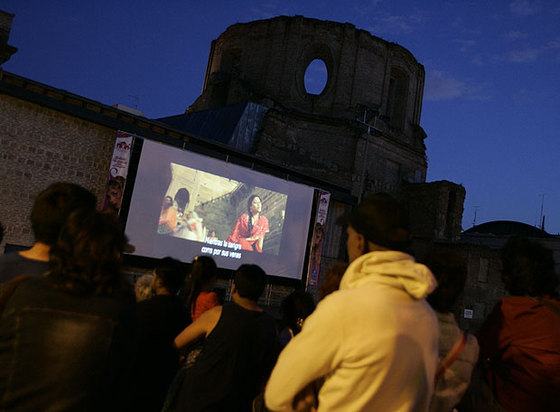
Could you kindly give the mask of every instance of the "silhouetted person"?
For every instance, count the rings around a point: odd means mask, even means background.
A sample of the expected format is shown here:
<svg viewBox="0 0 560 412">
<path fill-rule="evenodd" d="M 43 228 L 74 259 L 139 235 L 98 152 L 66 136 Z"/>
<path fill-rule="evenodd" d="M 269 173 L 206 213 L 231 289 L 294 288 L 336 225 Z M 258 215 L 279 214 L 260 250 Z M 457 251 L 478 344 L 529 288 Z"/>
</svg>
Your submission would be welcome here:
<svg viewBox="0 0 560 412">
<path fill-rule="evenodd" d="M 187 314 L 184 304 L 177 294 L 186 276 L 186 266 L 178 260 L 167 257 L 162 259 L 154 270 L 151 286 L 154 296 L 137 304 L 137 308 L 140 324 L 139 347 L 135 376 L 135 392 L 134 407 L 130 410 L 139 411 L 161 411 L 169 386 L 179 366 L 179 354 L 174 345 L 174 339 L 187 325 Z"/>
<path fill-rule="evenodd" d="M 296 335 L 300 332 L 305 320 L 315 309 L 315 303 L 313 298 L 310 293 L 301 290 L 297 290 L 288 295 L 287 297 L 282 300 L 281 305 L 283 328 L 279 336 L 280 341 L 283 347 Z"/>
<path fill-rule="evenodd" d="M 535 412 L 560 410 L 560 301 L 556 292 L 559 282 L 555 272 L 555 266 L 552 252 L 540 244 L 525 238 L 516 237 L 508 240 L 501 253 L 502 263 L 502 279 L 506 289 L 511 295 L 500 300 L 485 321 L 477 335 L 480 346 L 480 357 L 485 369 L 485 377 L 501 406 L 510 412 L 530 411 Z"/>
<path fill-rule="evenodd" d="M 0 407 L 1 411 L 43 411 L 50 410 L 85 411 L 126 410 L 130 402 L 128 389 L 131 382 L 130 374 L 136 347 L 136 321 L 132 291 L 121 270 L 121 254 L 126 241 L 114 215 L 94 211 L 76 210 L 68 218 L 60 233 L 58 240 L 50 249 L 49 275 L 28 278 L 20 283 L 9 299 L 0 321 Z"/>
<path fill-rule="evenodd" d="M 348 267 L 348 264 L 344 262 L 336 262 L 332 264 L 326 272 L 322 280 L 321 284 L 319 288 L 319 300 L 321 300 L 333 292 L 339 289 L 340 282 L 344 274 Z"/>
<path fill-rule="evenodd" d="M 43 274 L 48 270 L 49 250 L 56 241 L 62 226 L 71 212 L 77 209 L 95 210 L 96 204 L 96 198 L 90 191 L 78 185 L 71 183 L 60 182 L 52 184 L 35 198 L 30 217 L 35 243 L 30 249 L 15 253 L 7 254 L 0 256 L 0 283 L 5 282 L 19 275 L 36 276 Z"/>
<path fill-rule="evenodd" d="M 219 303 L 218 295 L 212 290 L 217 280 L 217 266 L 213 258 L 206 256 L 198 256 L 193 260 L 191 272 L 189 275 L 189 281 L 185 292 L 186 296 L 186 307 L 191 321 L 195 321 L 206 311 L 218 305 Z"/>
<path fill-rule="evenodd" d="M 465 263 L 459 255 L 448 248 L 437 246 L 427 255 L 423 261 L 430 269 L 438 282 L 438 287 L 428 296 L 427 300 L 435 311 L 438 319 L 439 333 L 439 363 L 436 375 L 436 382 L 430 406 L 430 412 L 449 412 L 458 404 L 470 385 L 473 369 L 478 360 L 479 346 L 475 337 L 462 331 L 458 325 L 452 310 L 457 299 L 463 291 L 467 276 L 467 268 Z"/>
<path fill-rule="evenodd" d="M 204 348 L 193 366 L 186 371 L 176 404 L 177 410 L 186 411 L 250 411 L 252 400 L 263 387 L 277 354 L 276 323 L 274 319 L 263 311 L 257 304 L 266 284 L 266 276 L 263 270 L 255 265 L 243 265 L 236 271 L 232 288 L 233 303 L 222 306 L 217 306 L 203 313 L 198 319 L 177 336 L 175 340 L 177 347 L 181 348 L 200 337 L 205 337 Z"/>
</svg>

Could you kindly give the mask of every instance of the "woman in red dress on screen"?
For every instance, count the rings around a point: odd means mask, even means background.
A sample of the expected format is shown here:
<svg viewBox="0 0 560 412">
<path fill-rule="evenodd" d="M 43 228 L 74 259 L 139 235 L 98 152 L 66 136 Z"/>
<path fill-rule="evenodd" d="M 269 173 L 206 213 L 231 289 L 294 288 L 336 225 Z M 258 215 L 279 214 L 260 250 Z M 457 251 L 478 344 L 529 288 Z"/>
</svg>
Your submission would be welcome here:
<svg viewBox="0 0 560 412">
<path fill-rule="evenodd" d="M 269 223 L 267 218 L 261 215 L 262 207 L 262 201 L 258 195 L 251 195 L 248 199 L 248 213 L 241 214 L 226 241 L 229 242 L 241 244 L 242 250 L 255 251 L 261 254 L 265 235 L 269 230 Z"/>
</svg>

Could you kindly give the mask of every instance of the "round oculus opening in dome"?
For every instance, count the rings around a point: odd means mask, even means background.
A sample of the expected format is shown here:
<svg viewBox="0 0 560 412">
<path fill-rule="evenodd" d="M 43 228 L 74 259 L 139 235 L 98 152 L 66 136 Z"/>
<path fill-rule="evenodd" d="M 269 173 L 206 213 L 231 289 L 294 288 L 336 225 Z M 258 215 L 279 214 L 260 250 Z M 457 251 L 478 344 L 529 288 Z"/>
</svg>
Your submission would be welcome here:
<svg viewBox="0 0 560 412">
<path fill-rule="evenodd" d="M 324 61 L 320 59 L 314 59 L 308 66 L 305 72 L 304 79 L 305 89 L 308 94 L 319 95 L 323 92 L 327 84 L 328 77 L 328 73 L 326 65 Z"/>
</svg>

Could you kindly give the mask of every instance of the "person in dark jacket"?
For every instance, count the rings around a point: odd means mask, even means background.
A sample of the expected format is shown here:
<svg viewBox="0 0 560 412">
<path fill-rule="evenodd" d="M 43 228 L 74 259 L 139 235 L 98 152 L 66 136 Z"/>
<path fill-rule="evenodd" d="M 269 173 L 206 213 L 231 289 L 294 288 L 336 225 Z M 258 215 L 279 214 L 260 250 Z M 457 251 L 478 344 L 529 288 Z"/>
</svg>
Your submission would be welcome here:
<svg viewBox="0 0 560 412">
<path fill-rule="evenodd" d="M 130 373 L 136 345 L 136 321 L 132 291 L 121 270 L 121 253 L 126 242 L 115 216 L 95 211 L 78 210 L 70 214 L 60 233 L 57 242 L 50 248 L 49 271 L 46 275 L 22 280 L 10 297 L 3 311 L 0 323 L 0 411 L 37 411 L 41 410 L 76 411 L 125 410 L 130 401 L 128 389 L 130 382 Z"/>
</svg>

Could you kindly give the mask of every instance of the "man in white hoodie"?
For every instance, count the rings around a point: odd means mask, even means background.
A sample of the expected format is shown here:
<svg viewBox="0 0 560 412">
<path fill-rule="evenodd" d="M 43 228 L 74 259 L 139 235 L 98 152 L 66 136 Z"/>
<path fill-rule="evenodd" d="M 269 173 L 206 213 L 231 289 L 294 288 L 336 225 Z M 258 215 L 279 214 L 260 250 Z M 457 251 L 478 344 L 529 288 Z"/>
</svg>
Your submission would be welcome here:
<svg viewBox="0 0 560 412">
<path fill-rule="evenodd" d="M 438 326 L 436 316 L 424 299 L 436 286 L 436 281 L 427 267 L 416 263 L 413 257 L 405 252 L 409 242 L 409 235 L 405 212 L 399 203 L 389 195 L 379 194 L 369 197 L 355 208 L 349 218 L 347 249 L 351 263 L 341 280 L 340 289 L 321 301 L 313 314 L 308 317 L 301 332 L 283 350 L 272 373 L 265 392 L 266 406 L 273 411 L 313 410 L 334 412 L 339 411 L 427 411 L 431 397 L 438 358 Z M 312 383 L 323 377 L 324 382 L 318 393 L 318 405 L 309 405 L 313 396 L 302 397 Z"/>
</svg>

